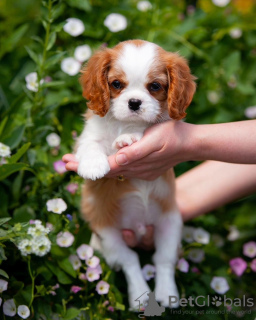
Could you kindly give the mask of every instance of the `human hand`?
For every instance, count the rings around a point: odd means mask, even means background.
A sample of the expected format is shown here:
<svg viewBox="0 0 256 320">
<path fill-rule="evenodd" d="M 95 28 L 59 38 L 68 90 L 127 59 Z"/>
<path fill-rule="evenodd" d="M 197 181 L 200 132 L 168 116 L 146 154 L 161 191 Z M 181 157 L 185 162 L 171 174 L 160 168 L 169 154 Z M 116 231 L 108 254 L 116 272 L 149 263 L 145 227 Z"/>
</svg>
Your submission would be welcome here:
<svg viewBox="0 0 256 320">
<path fill-rule="evenodd" d="M 126 178 L 136 178 L 144 180 L 154 180 L 165 172 L 170 168 L 179 163 L 185 161 L 192 159 L 190 144 L 191 132 L 194 126 L 185 122 L 167 121 L 166 122 L 155 125 L 146 130 L 141 140 L 127 147 L 125 147 L 120 150 L 114 155 L 110 156 L 108 159 L 110 166 L 110 172 L 105 176 L 109 178 L 115 178 L 120 175 L 122 175 Z"/>
</svg>

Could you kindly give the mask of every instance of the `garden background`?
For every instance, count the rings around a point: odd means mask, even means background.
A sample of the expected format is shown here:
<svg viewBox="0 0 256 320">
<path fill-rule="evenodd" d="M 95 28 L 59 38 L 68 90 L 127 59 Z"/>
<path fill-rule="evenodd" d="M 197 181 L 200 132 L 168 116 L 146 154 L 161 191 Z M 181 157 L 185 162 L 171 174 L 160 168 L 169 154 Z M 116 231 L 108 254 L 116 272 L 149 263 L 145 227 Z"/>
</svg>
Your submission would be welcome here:
<svg viewBox="0 0 256 320">
<path fill-rule="evenodd" d="M 44 0 L 0 0 L 0 58 L 0 224 L 0 319 L 22 319 L 137 319 L 138 315 L 128 310 L 125 280 L 121 272 L 112 272 L 97 252 L 94 257 L 89 246 L 90 232 L 87 226 L 79 217 L 80 188 L 82 180 L 74 173 L 64 171 L 61 156 L 71 151 L 75 140 L 83 128 L 83 114 L 86 109 L 86 102 L 83 98 L 78 80 L 81 63 L 89 58 L 90 54 L 101 47 L 111 47 L 123 40 L 139 38 L 154 42 L 169 51 L 177 51 L 188 59 L 192 72 L 197 78 L 197 91 L 188 112 L 186 121 L 197 124 L 226 122 L 256 118 L 256 97 L 255 93 L 256 75 L 256 45 L 255 0 L 150 1 L 114 0 Z M 224 295 L 234 300 L 243 296 L 254 299 L 254 307 L 213 305 L 204 308 L 180 307 L 182 311 L 192 312 L 186 319 L 254 319 L 256 315 L 256 242 L 256 196 L 252 195 L 188 223 L 184 238 L 183 255 L 177 268 L 177 283 L 182 297 L 205 295 L 223 299 Z M 196 164 L 191 162 L 178 165 L 175 169 L 178 176 Z M 167 310 L 161 318 L 165 319 L 182 317 Z M 151 263 L 148 254 L 141 252 L 143 266 Z M 147 266 L 144 270 L 146 278 L 152 278 L 153 267 Z M 217 286 L 212 282 L 215 276 L 219 282 Z M 148 281 L 153 290 L 154 279 Z M 196 315 L 196 310 L 203 311 Z"/>
</svg>

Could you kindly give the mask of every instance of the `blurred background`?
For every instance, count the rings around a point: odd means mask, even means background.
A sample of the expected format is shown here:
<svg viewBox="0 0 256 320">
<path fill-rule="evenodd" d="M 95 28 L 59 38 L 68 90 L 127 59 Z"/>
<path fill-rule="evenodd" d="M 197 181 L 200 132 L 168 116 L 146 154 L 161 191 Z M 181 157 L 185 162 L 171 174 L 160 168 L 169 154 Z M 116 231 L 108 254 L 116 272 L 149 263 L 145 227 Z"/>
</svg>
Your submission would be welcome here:
<svg viewBox="0 0 256 320">
<path fill-rule="evenodd" d="M 62 262 L 82 243 L 88 243 L 91 233 L 79 216 L 80 189 L 81 179 L 74 173 L 65 172 L 61 157 L 72 150 L 76 137 L 81 133 L 86 106 L 79 83 L 79 70 L 95 50 L 104 47 L 111 47 L 122 41 L 130 39 L 142 39 L 156 43 L 168 51 L 178 52 L 188 59 L 192 72 L 197 78 L 197 90 L 192 103 L 188 109 L 186 121 L 196 124 L 228 122 L 256 118 L 256 24 L 255 20 L 256 4 L 254 0 L 171 0 L 131 1 L 101 0 L 44 0 L 0 0 L 0 142 L 9 147 L 12 155 L 19 155 L 12 159 L 0 153 L 0 218 L 11 218 L 3 228 L 3 233 L 19 224 L 21 229 L 0 238 L 6 257 L 0 255 L 2 261 L 1 268 L 9 271 L 12 276 L 9 284 L 10 290 L 4 293 L 3 299 L 13 298 L 23 304 L 31 300 L 31 279 L 27 271 L 28 257 L 21 257 L 15 244 L 22 238 L 21 230 L 26 230 L 28 220 L 39 219 L 44 223 L 50 223 L 56 227 L 49 236 L 52 243 L 51 252 L 43 258 L 32 256 L 31 262 L 36 273 L 38 286 L 53 286 L 59 279 L 53 269 L 58 268 L 69 276 L 68 262 Z M 250 266 L 253 260 L 243 256 L 248 268 L 240 278 L 230 268 L 229 259 L 242 256 L 244 243 L 255 240 L 256 214 L 256 197 L 253 195 L 192 221 L 189 226 L 205 228 L 211 235 L 211 242 L 203 247 L 205 258 L 200 265 L 196 264 L 197 272 L 191 271 L 195 262 L 191 262 L 190 271 L 185 275 L 178 271 L 177 281 L 183 295 L 216 294 L 209 285 L 213 276 L 225 277 L 230 285 L 229 295 L 234 298 L 244 294 L 255 298 L 256 275 Z M 62 279 L 61 295 L 54 297 L 39 289 L 40 304 L 35 300 L 32 304 L 32 314 L 34 319 L 51 319 L 61 313 L 63 308 L 62 300 L 71 302 L 81 312 L 72 318 L 65 313 L 60 319 L 74 319 L 79 316 L 85 319 L 119 319 L 138 318 L 127 310 L 126 289 L 122 274 L 111 273 L 106 265 L 102 262 L 112 288 L 107 299 L 114 308 L 113 312 L 103 305 L 104 300 L 94 295 L 95 288 L 85 284 L 85 298 L 70 296 L 70 284 L 76 281 L 79 286 L 78 272 L 71 282 Z M 69 207 L 61 217 L 46 210 L 46 201 L 54 198 L 63 198 Z M 56 236 L 63 229 L 75 235 L 73 247 L 65 248 L 56 245 Z M 196 164 L 190 162 L 178 165 L 175 169 L 178 176 Z M 219 314 L 214 316 L 203 314 L 202 319 L 223 319 Z M 223 241 L 219 247 L 213 240 L 216 235 Z M 149 259 L 142 253 L 142 264 L 150 263 Z M 51 262 L 52 269 L 48 264 L 44 270 L 40 269 L 46 260 Z M 241 313 L 240 317 L 252 319 L 252 314 Z M 184 254 L 185 259 L 190 248 L 185 245 Z M 225 319 L 237 318 L 237 315 L 229 315 Z M 201 316 L 192 314 L 191 319 Z M 235 311 L 244 309 L 236 306 Z"/>
</svg>

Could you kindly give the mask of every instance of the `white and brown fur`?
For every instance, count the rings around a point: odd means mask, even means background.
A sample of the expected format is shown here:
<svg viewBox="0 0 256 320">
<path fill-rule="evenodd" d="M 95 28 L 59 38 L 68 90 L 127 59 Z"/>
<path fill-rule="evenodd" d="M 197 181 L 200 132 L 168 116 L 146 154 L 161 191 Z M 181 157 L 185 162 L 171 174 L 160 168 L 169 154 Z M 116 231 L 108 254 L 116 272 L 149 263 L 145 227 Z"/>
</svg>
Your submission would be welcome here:
<svg viewBox="0 0 256 320">
<path fill-rule="evenodd" d="M 87 180 L 83 186 L 81 210 L 84 218 L 99 237 L 103 255 L 110 266 L 121 267 L 127 279 L 130 308 L 136 308 L 139 303 L 135 300 L 146 291 L 151 291 L 143 277 L 137 253 L 128 248 L 122 237 L 121 229 L 133 229 L 138 239 L 145 233 L 145 225 L 154 225 L 155 252 L 153 259 L 156 269 L 155 299 L 161 302 L 163 306 L 168 306 L 169 296 L 174 295 L 178 297 L 178 292 L 175 282 L 175 268 L 177 257 L 177 251 L 181 240 L 182 220 L 175 202 L 175 190 L 173 169 L 171 169 L 162 176 L 153 181 L 147 181 L 136 179 L 127 179 L 123 182 L 116 179 L 103 178 L 110 169 L 107 157 L 123 147 L 135 143 L 141 139 L 146 128 L 156 123 L 167 121 L 180 120 L 186 115 L 185 111 L 192 99 L 195 89 L 194 79 L 185 60 L 177 54 L 167 52 L 155 44 L 140 40 L 131 40 L 120 43 L 112 49 L 106 48 L 95 53 L 82 71 L 81 82 L 83 89 L 83 95 L 88 101 L 89 110 L 86 116 L 86 126 L 78 140 L 76 155 L 79 162 L 78 174 Z M 136 99 L 142 101 L 139 110 L 134 111 L 129 108 L 130 99 Z M 152 90 L 151 83 L 158 83 L 161 88 L 156 91 Z M 113 85 L 113 81 L 118 81 L 122 85 L 117 89 Z"/>
</svg>

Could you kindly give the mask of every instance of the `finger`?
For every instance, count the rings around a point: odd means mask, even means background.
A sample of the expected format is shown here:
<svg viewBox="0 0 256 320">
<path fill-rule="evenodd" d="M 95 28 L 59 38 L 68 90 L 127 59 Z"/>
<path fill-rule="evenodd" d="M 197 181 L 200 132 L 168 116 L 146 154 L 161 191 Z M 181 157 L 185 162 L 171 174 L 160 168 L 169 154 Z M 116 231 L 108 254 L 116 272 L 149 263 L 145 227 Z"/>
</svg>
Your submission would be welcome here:
<svg viewBox="0 0 256 320">
<path fill-rule="evenodd" d="M 78 162 L 68 162 L 65 167 L 67 167 L 65 168 L 69 171 L 73 171 L 77 172 L 78 168 Z"/>
<path fill-rule="evenodd" d="M 116 164 L 120 166 L 126 165 L 133 162 L 143 158 L 145 157 L 154 151 L 152 143 L 152 142 L 147 136 L 145 137 L 144 137 L 139 141 L 131 145 L 132 146 L 125 147 L 118 151 L 115 157 Z"/>
<path fill-rule="evenodd" d="M 71 154 L 65 154 L 62 158 L 63 161 L 67 163 L 68 162 L 77 162 L 75 155 Z"/>
<path fill-rule="evenodd" d="M 137 241 L 135 235 L 133 231 L 128 229 L 123 229 L 122 231 L 122 235 L 124 240 L 129 247 L 135 247 L 137 245 Z"/>
</svg>

